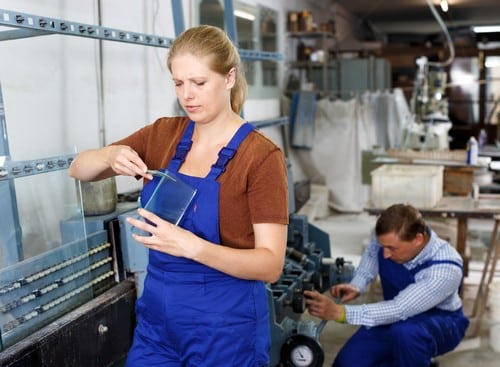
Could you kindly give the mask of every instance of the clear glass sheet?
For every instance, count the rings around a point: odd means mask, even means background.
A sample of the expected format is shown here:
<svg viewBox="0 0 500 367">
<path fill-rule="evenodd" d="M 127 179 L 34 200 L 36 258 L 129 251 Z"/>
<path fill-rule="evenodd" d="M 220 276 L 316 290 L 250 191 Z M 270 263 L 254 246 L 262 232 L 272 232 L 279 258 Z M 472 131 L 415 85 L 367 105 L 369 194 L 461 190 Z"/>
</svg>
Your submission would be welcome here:
<svg viewBox="0 0 500 367">
<path fill-rule="evenodd" d="M 144 204 L 140 202 L 141 206 L 157 215 L 163 219 L 177 225 L 179 223 L 193 199 L 197 191 L 189 185 L 185 183 L 178 177 L 169 172 L 151 171 L 152 174 L 161 177 L 159 183 L 148 201 Z"/>
<path fill-rule="evenodd" d="M 66 169 L 43 174 L 21 177 L 14 180 L 1 182 L 3 188 L 2 205 L 6 214 L 2 219 L 12 230 L 2 225 L 0 232 L 0 264 L 0 325 L 2 348 L 6 348 L 93 297 L 92 278 L 89 266 L 89 244 L 81 205 L 79 185 L 75 185 L 75 180 L 68 177 Z"/>
</svg>

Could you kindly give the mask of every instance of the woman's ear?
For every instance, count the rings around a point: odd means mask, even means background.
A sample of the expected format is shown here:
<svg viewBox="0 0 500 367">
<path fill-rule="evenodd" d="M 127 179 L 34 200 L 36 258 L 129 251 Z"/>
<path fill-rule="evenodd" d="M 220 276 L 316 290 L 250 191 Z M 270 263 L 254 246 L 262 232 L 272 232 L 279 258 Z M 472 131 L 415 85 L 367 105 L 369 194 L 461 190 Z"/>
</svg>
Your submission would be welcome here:
<svg viewBox="0 0 500 367">
<path fill-rule="evenodd" d="M 227 74 L 226 79 L 226 83 L 229 89 L 233 87 L 235 84 L 236 78 L 236 74 L 237 72 L 236 67 L 232 67 Z"/>
</svg>

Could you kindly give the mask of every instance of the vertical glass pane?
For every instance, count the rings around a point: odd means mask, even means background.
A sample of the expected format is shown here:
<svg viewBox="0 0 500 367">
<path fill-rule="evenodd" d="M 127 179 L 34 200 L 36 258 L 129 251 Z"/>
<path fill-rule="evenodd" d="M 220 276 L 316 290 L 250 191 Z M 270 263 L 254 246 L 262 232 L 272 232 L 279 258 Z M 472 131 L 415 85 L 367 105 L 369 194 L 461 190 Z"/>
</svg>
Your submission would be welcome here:
<svg viewBox="0 0 500 367">
<path fill-rule="evenodd" d="M 100 272 L 110 260 L 92 267 L 93 259 L 89 249 L 107 243 L 106 233 L 101 234 L 99 238 L 88 238 L 81 204 L 79 187 L 74 180 L 68 177 L 66 169 L 0 182 L 11 186 L 7 197 L 3 197 L 4 204 L 8 205 L 12 220 L 16 225 L 19 235 L 15 236 L 15 245 L 18 249 L 18 258 L 0 259 L 3 265 L 0 271 L 0 325 L 2 348 L 8 347 L 93 297 L 95 271 Z M 12 243 L 12 232 L 3 227 L 0 233 L 0 244 Z"/>
<path fill-rule="evenodd" d="M 262 51 L 277 52 L 277 13 L 275 10 L 261 6 L 260 9 L 260 31 L 261 47 Z M 270 61 L 262 61 L 263 73 L 263 86 L 277 86 L 278 82 L 278 66 L 276 62 Z"/>
<path fill-rule="evenodd" d="M 199 25 L 204 24 L 216 26 L 224 30 L 224 9 L 222 3 L 218 0 L 201 0 L 199 7 Z"/>
<path fill-rule="evenodd" d="M 238 3 L 235 7 L 235 17 L 238 41 L 238 47 L 241 49 L 252 50 L 256 50 L 255 39 L 255 26 L 256 12 L 254 8 L 247 5 Z M 244 61 L 243 64 L 244 65 L 246 78 L 249 85 L 256 85 L 256 63 Z"/>
</svg>

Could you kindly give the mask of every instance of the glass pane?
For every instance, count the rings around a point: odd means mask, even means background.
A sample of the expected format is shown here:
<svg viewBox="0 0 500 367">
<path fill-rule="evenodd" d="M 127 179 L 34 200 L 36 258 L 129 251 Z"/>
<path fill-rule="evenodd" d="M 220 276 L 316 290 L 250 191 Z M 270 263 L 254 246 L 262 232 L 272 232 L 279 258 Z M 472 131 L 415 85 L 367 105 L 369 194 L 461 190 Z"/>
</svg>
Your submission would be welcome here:
<svg viewBox="0 0 500 367">
<path fill-rule="evenodd" d="M 260 31 L 261 47 L 262 51 L 277 52 L 277 13 L 275 10 L 261 6 L 260 9 Z M 263 75 L 263 86 L 277 86 L 278 80 L 278 63 L 271 61 L 262 61 Z"/>
<path fill-rule="evenodd" d="M 225 29 L 224 24 L 224 9 L 222 3 L 218 0 L 201 0 L 199 7 L 199 25 L 204 24 L 216 26 L 222 29 Z"/>
<path fill-rule="evenodd" d="M 2 348 L 8 347 L 66 313 L 92 298 L 94 286 L 100 281 L 94 281 L 95 277 L 109 271 L 111 260 L 96 247 L 108 247 L 106 233 L 88 236 L 81 205 L 79 185 L 75 185 L 75 181 L 67 176 L 67 170 L 59 170 L 0 182 L 3 194 L 1 200 L 6 214 L 2 219 L 2 227 L 0 231 L 0 245 L 17 249 L 13 252 L 2 248 L 0 258 L 2 265 L 0 272 L 0 325 Z M 4 226 L 8 221 L 10 230 Z M 94 255 L 90 253 L 89 248 L 93 248 Z"/>
<path fill-rule="evenodd" d="M 238 41 L 238 45 L 240 49 L 252 50 L 256 50 L 255 39 L 256 41 L 255 29 L 256 9 L 247 5 L 239 3 L 235 5 L 235 17 Z M 248 85 L 252 86 L 256 84 L 256 62 L 248 62 L 244 61 L 243 64 Z"/>
</svg>

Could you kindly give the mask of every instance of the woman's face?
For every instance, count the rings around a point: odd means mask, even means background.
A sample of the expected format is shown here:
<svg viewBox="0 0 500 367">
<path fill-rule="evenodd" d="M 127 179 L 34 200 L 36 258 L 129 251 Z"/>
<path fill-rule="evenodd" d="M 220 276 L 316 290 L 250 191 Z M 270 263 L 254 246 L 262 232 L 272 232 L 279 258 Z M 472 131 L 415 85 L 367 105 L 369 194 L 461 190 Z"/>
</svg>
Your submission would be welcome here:
<svg viewBox="0 0 500 367">
<path fill-rule="evenodd" d="M 176 94 L 180 103 L 190 119 L 196 122 L 205 123 L 212 121 L 220 114 L 231 110 L 230 99 L 230 93 L 231 89 L 234 84 L 234 71 L 229 72 L 226 76 L 221 75 L 210 69 L 208 57 L 197 57 L 189 53 L 181 53 L 173 58 L 171 64 L 172 77 L 175 87 Z"/>
</svg>

